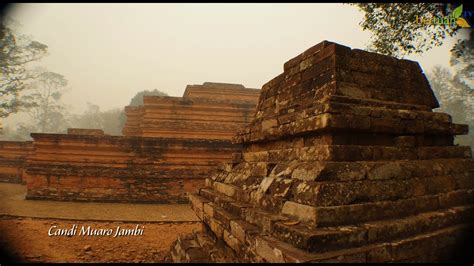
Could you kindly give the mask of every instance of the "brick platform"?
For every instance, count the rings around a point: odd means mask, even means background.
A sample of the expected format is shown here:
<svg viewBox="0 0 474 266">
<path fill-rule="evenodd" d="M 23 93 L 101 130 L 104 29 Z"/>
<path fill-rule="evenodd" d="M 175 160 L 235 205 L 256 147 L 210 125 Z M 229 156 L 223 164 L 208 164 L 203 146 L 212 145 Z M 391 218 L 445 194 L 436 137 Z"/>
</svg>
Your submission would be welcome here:
<svg viewBox="0 0 474 266">
<path fill-rule="evenodd" d="M 169 260 L 177 262 L 424 262 L 453 260 L 465 238 L 472 235 L 474 202 L 474 161 L 469 147 L 453 145 L 453 135 L 468 134 L 468 126 L 451 123 L 451 115 L 431 111 L 438 103 L 418 63 L 406 60 L 401 60 L 324 41 L 285 63 L 284 72 L 263 86 L 254 119 L 234 137 L 234 142 L 243 145 L 243 152 L 234 154 L 233 161 L 206 179 L 206 188 L 201 188 L 190 196 L 193 208 L 202 222 L 204 232 L 180 237 L 171 247 Z"/>
<path fill-rule="evenodd" d="M 173 203 L 182 203 L 187 201 L 186 192 L 194 190 L 198 187 L 203 185 L 205 175 L 220 162 L 228 161 L 231 153 L 238 150 L 236 146 L 224 141 L 214 140 L 192 140 L 157 138 L 124 137 L 118 136 L 96 135 L 60 134 L 43 134 L 31 133 L 34 140 L 34 151 L 29 157 L 25 178 L 27 185 L 27 199 L 44 199 L 86 201 L 152 202 Z"/>
</svg>

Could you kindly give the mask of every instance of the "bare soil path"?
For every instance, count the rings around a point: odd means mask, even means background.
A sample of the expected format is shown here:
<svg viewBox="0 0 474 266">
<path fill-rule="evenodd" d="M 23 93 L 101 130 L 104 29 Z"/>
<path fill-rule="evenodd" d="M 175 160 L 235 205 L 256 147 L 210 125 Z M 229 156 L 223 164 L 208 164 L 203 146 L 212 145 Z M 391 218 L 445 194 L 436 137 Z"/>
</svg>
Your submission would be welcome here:
<svg viewBox="0 0 474 266">
<path fill-rule="evenodd" d="M 95 228 L 115 228 L 119 226 L 123 228 L 134 228 L 137 223 L 70 221 L 49 219 L 27 218 L 0 217 L 0 246 L 7 251 L 17 262 L 163 262 L 164 257 L 169 250 L 171 243 L 176 239 L 178 234 L 186 234 L 201 228 L 200 224 L 195 222 L 173 223 L 168 222 L 152 223 L 138 223 L 145 228 L 142 236 L 123 236 L 119 237 L 105 236 L 48 236 L 48 230 L 53 226 L 60 228 L 70 228 L 75 224 L 79 227 L 83 226 Z"/>
<path fill-rule="evenodd" d="M 144 221 L 154 222 L 161 221 L 181 221 L 193 221 L 198 222 L 198 218 L 188 204 L 141 204 L 119 203 L 68 202 L 35 200 L 25 200 L 26 189 L 25 185 L 5 183 L 0 183 L 0 215 L 8 215 L 20 217 L 51 218 L 75 220 L 100 221 L 128 221 L 132 222 L 137 221 L 143 222 Z"/>
<path fill-rule="evenodd" d="M 4 183 L 0 183 L 0 247 L 8 253 L 15 261 L 24 262 L 162 262 L 172 243 L 179 234 L 187 234 L 195 230 L 200 230 L 201 226 L 194 212 L 188 204 L 143 204 L 109 203 L 71 202 L 25 200 L 26 189 L 24 185 Z M 143 231 L 143 235 L 130 235 L 113 237 L 118 226 L 124 229 L 133 229 L 138 225 Z M 85 228 L 112 230 L 113 235 L 79 235 L 80 229 Z M 71 229 L 76 224 L 76 233 L 72 236 L 48 236 L 48 232 L 52 232 L 56 229 Z"/>
</svg>

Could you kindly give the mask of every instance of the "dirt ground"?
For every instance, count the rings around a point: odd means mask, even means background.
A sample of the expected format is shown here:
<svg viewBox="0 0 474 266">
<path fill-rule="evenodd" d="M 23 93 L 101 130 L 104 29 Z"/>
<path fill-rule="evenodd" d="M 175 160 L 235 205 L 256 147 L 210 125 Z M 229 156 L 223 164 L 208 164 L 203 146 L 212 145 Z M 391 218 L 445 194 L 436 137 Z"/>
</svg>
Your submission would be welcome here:
<svg viewBox="0 0 474 266">
<path fill-rule="evenodd" d="M 200 223 L 194 222 L 165 222 L 151 223 L 143 222 L 139 223 L 125 222 L 96 222 L 34 218 L 23 218 L 7 216 L 0 216 L 0 246 L 19 262 L 163 262 L 164 257 L 169 250 L 171 243 L 177 238 L 178 234 L 186 234 L 201 229 Z M 113 229 L 114 233 L 112 236 L 88 236 L 80 235 L 79 230 L 72 236 L 47 236 L 51 228 L 71 229 L 74 224 L 80 229 L 82 226 L 100 229 Z M 143 230 L 143 235 L 132 235 L 113 237 L 117 227 L 128 229 L 133 229 L 138 224 Z"/>
<path fill-rule="evenodd" d="M 59 201 L 37 200 L 25 200 L 26 190 L 26 186 L 18 184 L 0 183 L 0 216 L 5 215 L 21 217 L 50 218 L 54 218 L 70 220 L 79 220 L 114 221 L 135 222 L 133 221 L 148 222 L 197 222 L 199 219 L 191 208 L 190 204 L 149 204 L 127 203 L 110 203 L 88 202 L 73 202 Z"/>
</svg>

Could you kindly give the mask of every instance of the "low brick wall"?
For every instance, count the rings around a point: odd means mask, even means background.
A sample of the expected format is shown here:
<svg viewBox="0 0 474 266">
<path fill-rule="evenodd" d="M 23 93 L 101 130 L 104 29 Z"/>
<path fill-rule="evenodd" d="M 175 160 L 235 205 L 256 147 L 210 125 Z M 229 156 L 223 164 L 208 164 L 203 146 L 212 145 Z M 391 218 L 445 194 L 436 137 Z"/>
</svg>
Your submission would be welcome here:
<svg viewBox="0 0 474 266">
<path fill-rule="evenodd" d="M 25 177 L 27 188 L 26 199 L 40 199 L 82 201 L 182 203 L 187 202 L 186 193 L 195 190 L 203 185 L 204 178 L 219 163 L 230 160 L 233 152 L 237 151 L 238 146 L 222 140 L 191 140 L 164 138 L 150 138 L 97 135 L 37 134 L 33 133 L 34 142 L 34 151 L 29 158 L 29 163 L 26 170 Z"/>
<path fill-rule="evenodd" d="M 18 183 L 22 183 L 23 177 L 22 179 L 24 168 L 28 154 L 31 150 L 32 146 L 32 142 L 0 141 L 0 182 Z"/>
</svg>

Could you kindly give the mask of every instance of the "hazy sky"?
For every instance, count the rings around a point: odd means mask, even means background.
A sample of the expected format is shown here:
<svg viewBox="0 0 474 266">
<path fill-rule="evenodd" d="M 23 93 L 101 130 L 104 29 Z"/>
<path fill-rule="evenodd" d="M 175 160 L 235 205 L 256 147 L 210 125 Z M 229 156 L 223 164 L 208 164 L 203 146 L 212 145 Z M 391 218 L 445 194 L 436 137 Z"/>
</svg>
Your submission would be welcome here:
<svg viewBox="0 0 474 266">
<path fill-rule="evenodd" d="M 201 84 L 205 81 L 239 83 L 247 87 L 259 88 L 266 82 L 282 72 L 284 62 L 323 40 L 330 40 L 355 48 L 365 48 L 369 42 L 370 32 L 363 32 L 359 24 L 363 16 L 356 7 L 340 4 L 155 4 L 94 4 L 90 3 L 54 4 L 15 4 L 10 10 L 9 15 L 21 24 L 20 31 L 49 46 L 49 55 L 40 62 L 50 70 L 64 75 L 69 81 L 70 90 L 63 98 L 72 113 L 84 112 L 88 101 L 101 106 L 101 110 L 125 106 L 138 91 L 155 88 L 174 96 L 181 96 L 187 84 Z M 408 59 L 417 60 L 426 71 L 437 64 L 448 66 L 450 50 L 453 41 L 449 41 L 442 47 L 436 48 L 420 57 L 412 57 Z"/>
</svg>

